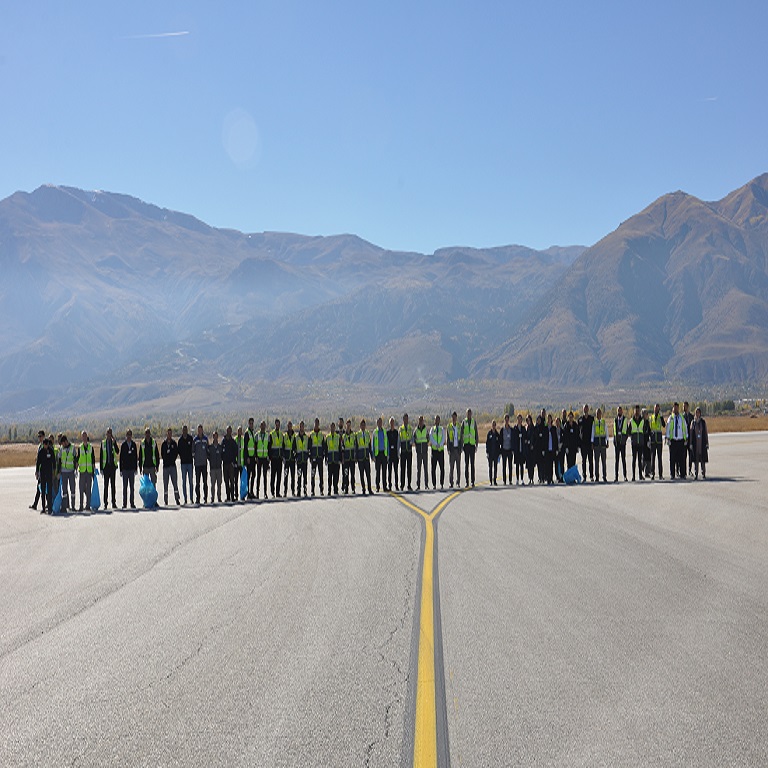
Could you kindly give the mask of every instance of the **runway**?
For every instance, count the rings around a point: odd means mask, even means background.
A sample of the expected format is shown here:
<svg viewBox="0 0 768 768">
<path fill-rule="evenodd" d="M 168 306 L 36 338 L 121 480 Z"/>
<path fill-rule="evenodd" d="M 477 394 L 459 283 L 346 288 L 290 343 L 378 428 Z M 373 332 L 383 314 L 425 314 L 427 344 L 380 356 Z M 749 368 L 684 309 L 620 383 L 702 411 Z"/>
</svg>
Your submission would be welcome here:
<svg viewBox="0 0 768 768">
<path fill-rule="evenodd" d="M 291 500 L 59 517 L 42 516 L 28 509 L 35 488 L 32 470 L 0 470 L 0 765 L 510 766 L 515 765 L 768 765 L 768 556 L 768 525 L 763 476 L 768 433 L 738 435 L 712 435 L 708 481 L 589 484 L 577 487 L 488 487 L 484 455 L 478 453 L 479 487 L 455 494 L 439 492 Z M 423 671 L 432 659 L 432 693 L 423 709 L 418 689 L 431 686 Z"/>
</svg>

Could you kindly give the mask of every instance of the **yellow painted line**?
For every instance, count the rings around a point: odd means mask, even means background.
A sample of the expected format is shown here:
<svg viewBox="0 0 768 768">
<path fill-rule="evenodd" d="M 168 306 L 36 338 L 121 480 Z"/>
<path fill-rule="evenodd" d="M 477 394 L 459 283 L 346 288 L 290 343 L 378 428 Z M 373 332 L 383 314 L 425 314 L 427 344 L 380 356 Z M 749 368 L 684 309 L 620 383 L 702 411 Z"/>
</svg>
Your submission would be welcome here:
<svg viewBox="0 0 768 768">
<path fill-rule="evenodd" d="M 434 620 L 433 609 L 434 605 L 433 582 L 434 528 L 432 520 L 428 518 L 424 520 L 426 529 L 421 588 L 420 623 L 417 676 L 414 745 L 414 768 L 437 768 L 437 747 L 434 636 Z"/>
<path fill-rule="evenodd" d="M 459 490 L 453 493 L 441 502 L 431 513 L 427 513 L 399 495 L 392 494 L 397 500 L 423 518 L 425 526 L 425 539 L 422 571 L 417 670 L 413 768 L 437 768 L 437 723 L 436 700 L 434 611 L 434 587 L 433 583 L 434 563 L 434 519 L 448 504 L 463 491 Z"/>
</svg>

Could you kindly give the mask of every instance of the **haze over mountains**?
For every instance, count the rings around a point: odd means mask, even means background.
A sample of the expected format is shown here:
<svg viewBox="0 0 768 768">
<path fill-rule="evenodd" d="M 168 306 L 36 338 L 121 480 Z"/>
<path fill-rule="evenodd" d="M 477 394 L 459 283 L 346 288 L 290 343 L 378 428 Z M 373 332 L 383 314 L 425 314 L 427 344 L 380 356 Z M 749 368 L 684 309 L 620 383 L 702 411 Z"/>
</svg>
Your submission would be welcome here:
<svg viewBox="0 0 768 768">
<path fill-rule="evenodd" d="M 0 311 L 6 332 L 0 355 L 0 415 L 15 418 L 42 410 L 57 413 L 149 409 L 166 413 L 189 407 L 223 408 L 319 393 L 338 399 L 363 389 L 388 402 L 401 402 L 409 392 L 458 382 L 468 390 L 478 381 L 505 380 L 510 393 L 516 383 L 573 389 L 665 382 L 759 386 L 768 375 L 768 177 L 766 173 L 718 202 L 706 203 L 681 192 L 665 195 L 589 249 L 577 246 L 536 251 L 516 245 L 490 249 L 446 248 L 429 255 L 386 251 L 351 235 L 312 237 L 280 233 L 249 234 L 212 228 L 193 217 L 153 206 L 124 195 L 48 186 L 0 200 Z"/>
</svg>

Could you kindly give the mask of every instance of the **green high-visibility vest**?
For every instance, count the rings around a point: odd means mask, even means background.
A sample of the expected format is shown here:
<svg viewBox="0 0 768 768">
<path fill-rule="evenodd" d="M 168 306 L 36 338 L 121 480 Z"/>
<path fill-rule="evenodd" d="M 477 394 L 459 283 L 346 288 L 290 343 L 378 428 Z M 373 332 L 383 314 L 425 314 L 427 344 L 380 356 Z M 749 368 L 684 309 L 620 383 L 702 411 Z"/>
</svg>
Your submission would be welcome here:
<svg viewBox="0 0 768 768">
<path fill-rule="evenodd" d="M 297 461 L 302 462 L 307 460 L 308 452 L 309 438 L 306 432 L 303 437 L 297 432 L 294 442 L 294 452 L 295 452 Z"/>
<path fill-rule="evenodd" d="M 372 441 L 373 451 L 374 457 L 382 453 L 388 457 L 389 453 L 389 446 L 386 431 L 378 428 L 373 432 Z"/>
<path fill-rule="evenodd" d="M 399 430 L 400 448 L 401 454 L 406 453 L 410 453 L 412 448 L 413 430 L 410 424 L 408 425 L 401 425 Z"/>
<path fill-rule="evenodd" d="M 313 431 L 309 437 L 310 454 L 312 459 L 315 460 L 321 459 L 323 454 L 323 442 L 325 441 L 325 437 L 321 431 L 315 432 Z"/>
<path fill-rule="evenodd" d="M 269 452 L 269 443 L 270 435 L 265 432 L 263 433 L 259 432 L 256 436 L 256 456 L 261 459 L 268 458 Z"/>
<path fill-rule="evenodd" d="M 283 440 L 282 434 L 278 429 L 273 429 L 270 434 L 271 441 L 270 456 L 272 458 L 280 458 L 282 454 Z"/>
<path fill-rule="evenodd" d="M 245 435 L 236 435 L 235 439 L 237 446 L 238 466 L 245 466 L 244 456 L 245 458 Z"/>
<path fill-rule="evenodd" d="M 245 440 L 245 450 L 247 450 L 248 456 L 252 458 L 255 454 L 255 438 L 254 434 L 249 427 L 246 431 L 244 436 Z M 242 461 L 241 465 L 245 463 Z"/>
<path fill-rule="evenodd" d="M 606 421 L 603 419 L 595 419 L 594 423 L 595 441 L 598 446 L 607 446 L 608 442 Z"/>
<path fill-rule="evenodd" d="M 427 443 L 429 438 L 428 433 L 428 429 L 426 425 L 422 428 L 417 427 L 414 432 L 415 438 L 414 438 L 416 443 L 419 444 Z"/>
<path fill-rule="evenodd" d="M 476 425 L 474 419 L 464 419 L 462 423 L 462 431 L 463 437 L 462 441 L 464 445 L 469 445 L 474 446 L 477 444 L 476 433 Z"/>
<path fill-rule="evenodd" d="M 61 471 L 74 471 L 75 467 L 74 450 L 72 445 L 60 448 Z"/>
<path fill-rule="evenodd" d="M 338 433 L 330 433 L 326 439 L 326 446 L 327 462 L 330 464 L 337 464 L 340 460 L 340 437 Z"/>
<path fill-rule="evenodd" d="M 356 433 L 356 458 L 359 462 L 365 460 L 368 456 L 368 450 L 371 444 L 371 434 L 366 430 L 361 430 Z"/>
<path fill-rule="evenodd" d="M 94 469 L 94 455 L 93 446 L 90 444 L 81 444 L 79 453 L 78 464 L 78 471 L 81 473 L 93 473 Z"/>
<path fill-rule="evenodd" d="M 356 434 L 351 432 L 348 434 L 345 432 L 342 439 L 343 457 L 345 461 L 351 461 L 355 459 L 356 443 Z"/>
</svg>

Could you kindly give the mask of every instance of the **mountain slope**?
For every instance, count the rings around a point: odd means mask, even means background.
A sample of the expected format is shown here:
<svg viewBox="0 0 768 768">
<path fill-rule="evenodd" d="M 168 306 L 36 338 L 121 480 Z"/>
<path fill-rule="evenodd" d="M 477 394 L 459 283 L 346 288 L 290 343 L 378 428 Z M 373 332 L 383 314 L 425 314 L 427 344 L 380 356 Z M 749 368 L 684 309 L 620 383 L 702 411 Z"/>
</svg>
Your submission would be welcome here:
<svg viewBox="0 0 768 768">
<path fill-rule="evenodd" d="M 756 382 L 768 373 L 768 174 L 763 175 L 716 203 L 708 203 L 681 192 L 665 195 L 579 256 L 562 280 L 499 349 L 478 357 L 471 367 L 473 374 L 530 381 L 541 380 L 563 385 L 679 380 L 706 384 Z"/>
</svg>

